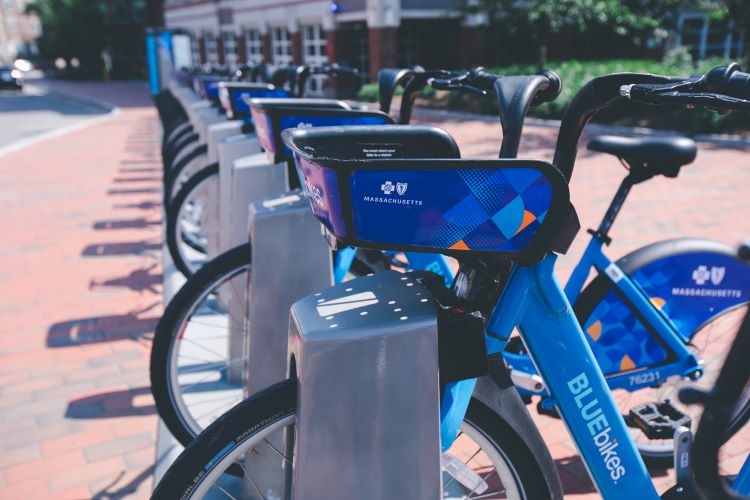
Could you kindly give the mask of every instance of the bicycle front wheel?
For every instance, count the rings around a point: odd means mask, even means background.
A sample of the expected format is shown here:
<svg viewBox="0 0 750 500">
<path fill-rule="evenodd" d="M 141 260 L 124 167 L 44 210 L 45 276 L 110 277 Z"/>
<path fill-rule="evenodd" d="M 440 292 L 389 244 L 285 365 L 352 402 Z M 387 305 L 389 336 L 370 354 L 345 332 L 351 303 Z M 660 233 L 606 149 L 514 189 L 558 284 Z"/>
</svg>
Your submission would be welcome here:
<svg viewBox="0 0 750 500">
<path fill-rule="evenodd" d="M 175 438 L 185 446 L 207 426 L 219 416 L 243 399 L 244 340 L 247 336 L 248 308 L 246 293 L 252 270 L 252 245 L 248 243 L 230 250 L 210 261 L 188 280 L 169 303 L 156 328 L 151 352 L 150 367 L 151 387 L 158 413 Z"/>
<path fill-rule="evenodd" d="M 295 380 L 287 380 L 255 395 L 234 408 L 211 425 L 181 454 L 156 488 L 153 498 L 180 498 L 185 499 L 218 498 L 282 498 L 291 491 L 294 448 L 283 443 L 292 443 L 296 425 L 297 386 Z M 443 456 L 443 499 L 501 499 L 548 498 L 552 495 L 546 488 L 546 483 L 528 450 L 512 428 L 479 402 L 472 401 L 459 435 L 454 444 Z M 272 463 L 275 470 L 264 467 L 262 473 L 256 466 L 259 457 L 271 457 L 263 464 Z"/>
</svg>

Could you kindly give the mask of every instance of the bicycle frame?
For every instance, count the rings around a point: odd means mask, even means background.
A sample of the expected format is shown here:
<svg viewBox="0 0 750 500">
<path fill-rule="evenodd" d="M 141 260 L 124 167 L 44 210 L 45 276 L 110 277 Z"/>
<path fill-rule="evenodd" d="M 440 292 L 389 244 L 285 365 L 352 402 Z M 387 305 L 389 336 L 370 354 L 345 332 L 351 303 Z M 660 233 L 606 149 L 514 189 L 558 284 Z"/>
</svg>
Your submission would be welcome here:
<svg viewBox="0 0 750 500">
<path fill-rule="evenodd" d="M 633 390 L 652 385 L 657 382 L 676 375 L 683 377 L 702 373 L 699 362 L 687 347 L 682 336 L 673 323 L 651 303 L 648 297 L 638 284 L 634 281 L 602 252 L 603 243 L 601 239 L 592 237 L 580 261 L 574 270 L 565 287 L 565 294 L 571 303 L 575 303 L 592 268 L 605 275 L 623 297 L 632 310 L 639 315 L 646 326 L 650 327 L 669 352 L 672 358 L 662 364 L 637 371 L 639 377 L 633 377 L 632 373 L 607 378 L 611 389 L 621 388 Z"/>
<path fill-rule="evenodd" d="M 750 457 L 747 457 L 740 471 L 734 480 L 732 484 L 732 490 L 742 495 L 746 496 L 750 495 Z"/>
<path fill-rule="evenodd" d="M 542 376 L 595 484 L 603 497 L 608 499 L 659 498 L 613 399 L 609 388 L 576 318 L 568 300 L 553 274 L 556 256 L 551 254 L 532 267 L 515 266 L 487 326 L 487 354 L 494 354 L 502 351 L 515 326 L 519 328 L 523 339 L 538 370 Z M 446 389 L 441 410 L 442 449 L 448 449 L 459 432 L 454 423 L 456 419 L 463 419 L 468 406 L 475 379 L 457 383 Z M 575 363 L 561 363 L 561 355 Z"/>
<path fill-rule="evenodd" d="M 575 303 L 578 299 L 592 268 L 606 276 L 627 305 L 639 318 L 642 322 L 663 345 L 669 356 L 666 360 L 654 365 L 633 370 L 623 374 L 605 377 L 611 389 L 622 389 L 633 391 L 646 387 L 650 387 L 673 376 L 686 377 L 698 377 L 702 372 L 700 362 L 688 348 L 683 335 L 666 315 L 651 303 L 648 296 L 637 283 L 602 252 L 603 241 L 595 236 L 590 241 L 579 262 L 574 269 L 564 289 L 566 296 L 571 303 Z M 531 361 L 520 355 L 505 353 L 514 368 L 530 372 L 535 371 Z M 537 392 L 522 390 L 525 394 L 545 395 L 546 391 L 542 389 Z M 545 407 L 551 402 L 544 401 Z"/>
</svg>

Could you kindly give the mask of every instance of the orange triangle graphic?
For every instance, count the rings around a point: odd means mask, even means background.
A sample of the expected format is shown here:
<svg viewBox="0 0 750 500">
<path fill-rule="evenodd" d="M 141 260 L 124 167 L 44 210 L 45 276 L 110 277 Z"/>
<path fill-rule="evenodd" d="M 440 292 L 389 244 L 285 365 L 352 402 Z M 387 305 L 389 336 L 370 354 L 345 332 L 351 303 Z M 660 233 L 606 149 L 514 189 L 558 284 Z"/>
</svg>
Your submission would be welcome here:
<svg viewBox="0 0 750 500">
<path fill-rule="evenodd" d="M 454 250 L 461 250 L 466 251 L 470 250 L 470 249 L 463 240 L 459 240 L 450 247 L 449 248 L 449 249 Z"/>
<path fill-rule="evenodd" d="M 524 210 L 524 214 L 523 219 L 520 226 L 514 235 L 519 233 L 520 232 L 524 229 L 536 219 L 535 215 L 527 210 Z"/>
</svg>

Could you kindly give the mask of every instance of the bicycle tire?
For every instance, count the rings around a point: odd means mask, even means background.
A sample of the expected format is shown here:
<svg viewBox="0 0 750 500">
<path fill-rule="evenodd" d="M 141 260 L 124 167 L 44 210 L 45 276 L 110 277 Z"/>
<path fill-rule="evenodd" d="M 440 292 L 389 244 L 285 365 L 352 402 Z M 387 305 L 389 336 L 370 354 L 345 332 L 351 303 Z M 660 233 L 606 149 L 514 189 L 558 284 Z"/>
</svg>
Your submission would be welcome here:
<svg viewBox="0 0 750 500">
<path fill-rule="evenodd" d="M 175 164 L 165 172 L 164 181 L 164 202 L 165 206 L 169 206 L 177 193 L 178 182 L 181 178 L 195 162 L 199 162 L 201 168 L 205 168 L 207 149 L 206 144 L 195 147 L 195 149 L 185 155 Z"/>
<path fill-rule="evenodd" d="M 256 445 L 255 441 L 272 432 L 278 432 L 280 426 L 293 422 L 296 414 L 297 385 L 295 380 L 289 379 L 276 384 L 244 401 L 218 419 L 187 447 L 170 468 L 155 489 L 152 499 L 171 498 L 191 499 L 207 487 L 205 483 L 225 470 L 232 475 L 242 474 L 245 469 L 235 464 L 233 458 L 244 454 L 244 449 Z M 465 421 L 483 435 L 508 465 L 522 498 L 535 499 L 551 498 L 551 493 L 530 451 L 508 424 L 476 400 L 471 400 Z"/>
<path fill-rule="evenodd" d="M 250 243 L 246 243 L 230 250 L 211 260 L 190 278 L 180 289 L 167 306 L 156 327 L 150 357 L 150 371 L 151 391 L 154 398 L 157 411 L 172 434 L 181 444 L 186 445 L 192 441 L 197 433 L 192 430 L 179 410 L 173 398 L 170 376 L 171 371 L 170 362 L 173 343 L 184 327 L 184 323 L 195 302 L 201 299 L 204 293 L 223 280 L 244 269 L 251 269 L 252 255 L 252 247 Z"/>
<path fill-rule="evenodd" d="M 214 177 L 218 178 L 219 172 L 219 164 L 212 164 L 200 170 L 181 186 L 177 195 L 167 207 L 166 216 L 166 241 L 169 252 L 175 266 L 186 278 L 190 278 L 195 271 L 188 262 L 180 248 L 180 244 L 186 244 L 195 250 L 204 254 L 206 253 L 206 248 L 196 244 L 191 240 L 182 236 L 179 218 L 183 206 L 189 199 L 194 190 L 204 182 L 209 181 Z"/>
</svg>

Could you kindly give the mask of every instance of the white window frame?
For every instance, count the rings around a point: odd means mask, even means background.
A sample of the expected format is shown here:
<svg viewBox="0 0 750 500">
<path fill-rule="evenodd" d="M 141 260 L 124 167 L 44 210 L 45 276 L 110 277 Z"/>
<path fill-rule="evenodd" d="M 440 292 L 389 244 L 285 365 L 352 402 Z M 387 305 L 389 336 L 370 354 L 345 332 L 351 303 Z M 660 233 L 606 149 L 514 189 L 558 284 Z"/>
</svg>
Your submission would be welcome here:
<svg viewBox="0 0 750 500">
<path fill-rule="evenodd" d="M 303 61 L 308 64 L 321 65 L 329 62 L 327 52 L 327 40 L 326 33 L 321 24 L 307 24 L 300 27 L 302 34 L 302 41 Z"/>
<path fill-rule="evenodd" d="M 218 63 L 218 56 L 216 40 L 216 36 L 211 32 L 205 32 L 203 34 L 207 63 L 215 65 L 219 64 Z"/>
<path fill-rule="evenodd" d="M 302 42 L 302 59 L 305 64 L 316 65 L 321 65 L 329 62 L 327 51 L 327 40 L 326 33 L 321 24 L 306 24 L 300 26 Z M 328 77 L 324 75 L 314 75 L 307 81 L 306 95 L 323 95 L 323 84 Z"/>
<path fill-rule="evenodd" d="M 273 64 L 279 66 L 292 64 L 292 47 L 291 36 L 286 26 L 282 26 L 280 27 L 273 27 L 271 30 L 271 52 Z"/>
<path fill-rule="evenodd" d="M 244 31 L 245 35 L 246 55 L 247 64 L 260 64 L 263 60 L 262 36 L 259 29 L 249 28 Z"/>
<path fill-rule="evenodd" d="M 236 35 L 235 31 L 224 31 L 221 33 L 223 44 L 224 64 L 230 66 L 236 66 L 238 62 Z"/>
<path fill-rule="evenodd" d="M 200 44 L 200 35 L 191 35 L 191 54 L 192 64 L 195 66 L 199 66 L 202 62 L 201 63 Z"/>
</svg>

